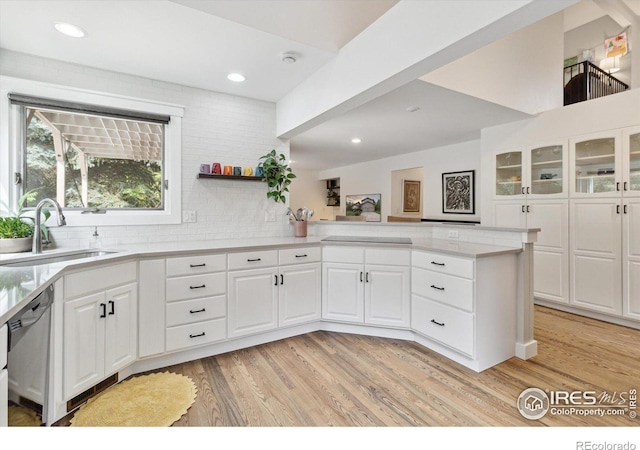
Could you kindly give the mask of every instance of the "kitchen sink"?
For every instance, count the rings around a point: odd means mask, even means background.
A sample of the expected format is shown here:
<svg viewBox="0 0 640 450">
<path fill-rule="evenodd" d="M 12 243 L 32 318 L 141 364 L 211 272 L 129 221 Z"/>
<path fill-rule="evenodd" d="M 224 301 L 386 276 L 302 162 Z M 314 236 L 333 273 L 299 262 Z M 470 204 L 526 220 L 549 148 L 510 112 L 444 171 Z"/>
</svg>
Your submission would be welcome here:
<svg viewBox="0 0 640 450">
<path fill-rule="evenodd" d="M 87 258 L 103 256 L 116 253 L 115 251 L 93 250 L 82 250 L 78 251 L 49 254 L 45 253 L 36 255 L 27 256 L 16 260 L 12 260 L 5 262 L 0 262 L 0 267 L 24 267 L 70 261 Z"/>
</svg>

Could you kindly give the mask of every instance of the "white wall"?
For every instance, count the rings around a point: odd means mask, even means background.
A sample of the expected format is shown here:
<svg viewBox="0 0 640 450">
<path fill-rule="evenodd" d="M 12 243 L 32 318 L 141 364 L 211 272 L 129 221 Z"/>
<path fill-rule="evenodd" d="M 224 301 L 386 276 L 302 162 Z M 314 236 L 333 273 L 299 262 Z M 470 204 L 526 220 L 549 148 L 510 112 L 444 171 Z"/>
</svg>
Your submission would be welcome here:
<svg viewBox="0 0 640 450">
<path fill-rule="evenodd" d="M 564 28 L 563 13 L 558 13 L 509 35 L 420 78 L 425 81 L 530 114 L 535 114 L 562 106 L 563 98 L 563 76 L 562 72 L 564 53 L 562 43 L 564 39 Z"/>
<path fill-rule="evenodd" d="M 98 227 L 99 242 L 104 246 L 134 243 L 173 241 L 191 241 L 220 238 L 272 236 L 287 236 L 291 234 L 285 214 L 286 207 L 266 198 L 266 185 L 258 182 L 202 180 L 195 179 L 200 164 L 216 162 L 240 166 L 257 166 L 259 157 L 274 148 L 288 156 L 290 146 L 275 137 L 275 104 L 187 87 L 18 53 L 0 50 L 0 74 L 15 77 L 133 97 L 185 105 L 182 134 L 182 210 L 196 210 L 198 222 L 172 225 Z M 93 228 L 75 227 L 70 223 L 64 228 L 51 228 L 54 241 L 60 247 L 89 245 Z M 274 222 L 265 222 L 268 216 L 276 217 Z"/>
<path fill-rule="evenodd" d="M 332 169 L 319 172 L 319 177 L 323 179 L 330 178 L 341 178 L 341 201 L 340 214 L 345 214 L 344 201 L 345 195 L 356 194 L 381 194 L 382 212 L 382 217 L 385 222 L 388 215 L 395 215 L 391 209 L 392 189 L 392 172 L 410 168 L 423 167 L 423 197 L 422 206 L 424 218 L 443 220 L 479 220 L 480 210 L 480 141 L 471 141 L 463 143 L 382 159 L 370 162 Z M 442 173 L 461 171 L 475 170 L 476 182 L 476 214 L 472 215 L 463 214 L 459 215 L 442 213 Z"/>
<path fill-rule="evenodd" d="M 336 218 L 334 212 L 337 208 L 326 205 L 327 197 L 326 181 L 318 179 L 318 171 L 296 169 L 293 165 L 293 171 L 296 177 L 290 186 L 290 205 L 294 211 L 301 207 L 305 207 L 315 210 L 311 220 L 332 220 Z"/>
</svg>

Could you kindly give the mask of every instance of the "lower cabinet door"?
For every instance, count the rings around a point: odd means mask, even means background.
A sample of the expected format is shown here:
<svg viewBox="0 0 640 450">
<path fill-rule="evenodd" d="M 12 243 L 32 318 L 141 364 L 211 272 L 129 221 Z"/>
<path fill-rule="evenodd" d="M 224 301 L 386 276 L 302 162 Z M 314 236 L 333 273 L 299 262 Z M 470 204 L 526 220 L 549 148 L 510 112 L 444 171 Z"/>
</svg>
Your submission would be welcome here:
<svg viewBox="0 0 640 450">
<path fill-rule="evenodd" d="M 399 266 L 367 265 L 365 272 L 365 323 L 377 325 L 383 325 L 395 327 L 410 327 L 410 268 Z"/>
<path fill-rule="evenodd" d="M 412 328 L 429 337 L 470 356 L 474 356 L 474 315 L 430 300 L 413 294 L 412 299 Z"/>
<path fill-rule="evenodd" d="M 321 313 L 321 264 L 318 263 L 296 265 L 280 267 L 279 304 L 278 312 L 279 316 L 279 326 L 286 326 L 320 319 Z"/>
<path fill-rule="evenodd" d="M 136 360 L 137 354 L 137 283 L 134 283 L 106 291 L 107 315 L 106 319 L 105 344 L 105 376 L 108 376 Z"/>
<path fill-rule="evenodd" d="M 277 313 L 278 300 L 277 293 L 279 281 L 277 269 L 273 268 L 233 271 L 228 273 L 228 295 L 229 299 L 228 324 L 228 331 L 229 337 L 236 337 L 276 329 L 278 320 Z"/>
<path fill-rule="evenodd" d="M 323 263 L 322 292 L 322 317 L 326 319 L 358 323 L 364 323 L 364 268 L 362 265 L 338 263 Z"/>
</svg>

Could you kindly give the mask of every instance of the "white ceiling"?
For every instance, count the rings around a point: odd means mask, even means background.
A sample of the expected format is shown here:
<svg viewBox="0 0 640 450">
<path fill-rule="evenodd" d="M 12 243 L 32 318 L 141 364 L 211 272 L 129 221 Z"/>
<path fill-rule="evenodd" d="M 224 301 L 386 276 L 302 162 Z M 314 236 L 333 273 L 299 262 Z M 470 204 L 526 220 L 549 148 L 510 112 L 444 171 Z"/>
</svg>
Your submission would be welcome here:
<svg viewBox="0 0 640 450">
<path fill-rule="evenodd" d="M 0 0 L 0 48 L 215 91 L 275 102 L 332 59 L 344 45 L 396 4 L 398 0 L 120 0 L 72 1 Z M 481 127 L 522 118 L 521 113 L 417 81 L 292 139 L 291 144 L 294 167 L 319 169 L 384 157 L 477 138 Z M 54 21 L 70 22 L 87 30 L 87 38 L 73 39 L 59 34 L 52 27 Z M 234 84 L 225 78 L 232 71 L 242 72 L 248 78 L 244 83 Z M 284 64 L 280 57 L 286 51 L 299 55 L 296 64 Z M 365 140 L 356 151 L 348 141 L 359 133 Z M 627 6 L 638 13 L 640 0 L 623 0 Z M 588 1 L 591 16 L 598 14 L 593 6 L 602 0 Z M 418 112 L 410 114 L 405 109 L 414 105 L 422 107 Z"/>
</svg>

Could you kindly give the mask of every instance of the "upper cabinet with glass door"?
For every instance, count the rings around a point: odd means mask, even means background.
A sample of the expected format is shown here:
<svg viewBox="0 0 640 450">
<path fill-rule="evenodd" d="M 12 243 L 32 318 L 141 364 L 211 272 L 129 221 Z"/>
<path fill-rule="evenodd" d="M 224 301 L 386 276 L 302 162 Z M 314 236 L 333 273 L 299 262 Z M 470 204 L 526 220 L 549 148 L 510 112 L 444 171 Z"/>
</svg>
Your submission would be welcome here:
<svg viewBox="0 0 640 450">
<path fill-rule="evenodd" d="M 521 196 L 546 198 L 566 196 L 566 143 L 560 142 L 546 145 L 537 145 L 529 148 L 525 151 L 512 151 L 495 154 L 495 197 L 501 199 L 514 198 Z"/>
<path fill-rule="evenodd" d="M 495 195 L 499 198 L 512 198 L 516 196 L 524 195 L 523 186 L 523 151 L 508 151 L 510 152 L 499 153 L 495 155 Z"/>
<path fill-rule="evenodd" d="M 629 128 L 624 130 L 623 135 L 623 195 L 628 196 L 640 196 L 640 126 Z"/>
<path fill-rule="evenodd" d="M 615 131 L 600 133 L 580 137 L 571 140 L 571 172 L 574 176 L 574 180 L 571 184 L 571 192 L 573 196 L 598 196 L 607 197 L 619 195 L 622 187 L 621 174 L 621 160 L 620 133 Z"/>
<path fill-rule="evenodd" d="M 567 172 L 565 156 L 566 154 L 566 144 L 562 143 L 555 143 L 550 145 L 536 146 L 529 149 L 527 154 L 528 158 L 527 184 L 525 187 L 525 192 L 530 197 L 548 198 L 551 197 L 562 197 L 567 195 L 566 185 L 567 177 Z"/>
</svg>

